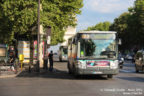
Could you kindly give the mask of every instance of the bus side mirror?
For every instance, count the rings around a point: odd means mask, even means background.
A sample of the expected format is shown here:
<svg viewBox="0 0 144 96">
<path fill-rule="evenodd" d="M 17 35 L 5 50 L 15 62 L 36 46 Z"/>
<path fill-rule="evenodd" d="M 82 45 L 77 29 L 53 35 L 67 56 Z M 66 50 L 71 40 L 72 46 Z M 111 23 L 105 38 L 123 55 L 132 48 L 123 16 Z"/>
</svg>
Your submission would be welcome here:
<svg viewBox="0 0 144 96">
<path fill-rule="evenodd" d="M 118 44 L 121 45 L 122 45 L 122 40 L 120 39 L 118 39 Z"/>
</svg>

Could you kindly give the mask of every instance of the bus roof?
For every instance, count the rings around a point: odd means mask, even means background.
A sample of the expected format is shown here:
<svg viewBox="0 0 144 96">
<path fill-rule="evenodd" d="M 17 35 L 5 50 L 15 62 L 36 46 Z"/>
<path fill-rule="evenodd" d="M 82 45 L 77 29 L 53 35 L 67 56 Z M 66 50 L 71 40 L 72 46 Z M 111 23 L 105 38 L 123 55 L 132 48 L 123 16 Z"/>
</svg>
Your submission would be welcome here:
<svg viewBox="0 0 144 96">
<path fill-rule="evenodd" d="M 77 33 L 114 33 L 114 34 L 118 32 L 112 31 L 81 31 Z"/>
<path fill-rule="evenodd" d="M 68 39 L 69 40 L 73 38 L 80 33 L 109 33 L 116 34 L 118 32 L 112 31 L 99 31 L 94 30 L 90 31 L 84 31 L 76 32 L 78 33 Z"/>
</svg>

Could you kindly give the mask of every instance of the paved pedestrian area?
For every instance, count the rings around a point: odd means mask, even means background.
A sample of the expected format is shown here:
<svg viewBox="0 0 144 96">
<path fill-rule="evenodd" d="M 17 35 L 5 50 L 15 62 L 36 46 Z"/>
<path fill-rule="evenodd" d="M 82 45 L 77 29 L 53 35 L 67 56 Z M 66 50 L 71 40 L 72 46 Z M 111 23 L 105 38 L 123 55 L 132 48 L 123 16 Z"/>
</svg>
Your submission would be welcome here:
<svg viewBox="0 0 144 96">
<path fill-rule="evenodd" d="M 10 66 L 0 66 L 0 78 L 3 78 L 14 77 L 18 74 L 16 73 L 18 72 L 10 70 Z"/>
</svg>

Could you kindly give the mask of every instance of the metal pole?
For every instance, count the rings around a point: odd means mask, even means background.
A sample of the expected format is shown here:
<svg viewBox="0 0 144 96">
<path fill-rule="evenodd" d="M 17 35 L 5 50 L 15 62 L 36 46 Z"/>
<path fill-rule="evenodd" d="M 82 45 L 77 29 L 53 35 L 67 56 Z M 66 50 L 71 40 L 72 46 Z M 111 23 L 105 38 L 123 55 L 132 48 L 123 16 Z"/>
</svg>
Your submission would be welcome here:
<svg viewBox="0 0 144 96">
<path fill-rule="evenodd" d="M 38 0 L 38 27 L 37 40 L 37 72 L 41 71 L 40 70 L 39 67 L 40 69 L 39 59 L 40 61 L 39 57 L 39 53 L 40 43 L 40 0 Z"/>
</svg>

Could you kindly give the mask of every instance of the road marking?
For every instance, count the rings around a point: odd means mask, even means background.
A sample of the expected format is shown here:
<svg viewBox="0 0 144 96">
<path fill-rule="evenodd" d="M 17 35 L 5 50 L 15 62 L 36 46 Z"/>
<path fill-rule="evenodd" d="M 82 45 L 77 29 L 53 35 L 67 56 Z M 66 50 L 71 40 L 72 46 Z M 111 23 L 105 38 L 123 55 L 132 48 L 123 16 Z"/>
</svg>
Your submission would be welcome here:
<svg viewBox="0 0 144 96">
<path fill-rule="evenodd" d="M 135 72 L 135 70 L 122 70 L 124 69 L 120 70 L 120 72 L 131 73 Z"/>
</svg>

